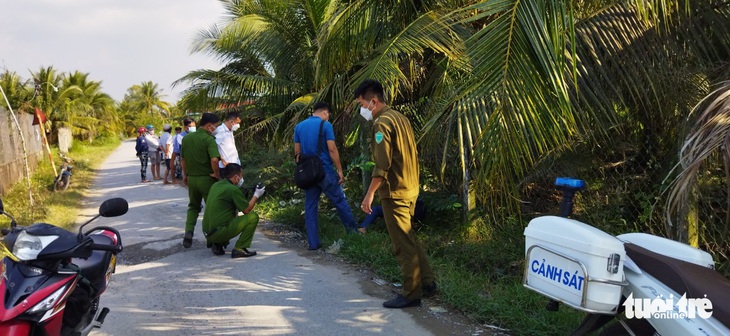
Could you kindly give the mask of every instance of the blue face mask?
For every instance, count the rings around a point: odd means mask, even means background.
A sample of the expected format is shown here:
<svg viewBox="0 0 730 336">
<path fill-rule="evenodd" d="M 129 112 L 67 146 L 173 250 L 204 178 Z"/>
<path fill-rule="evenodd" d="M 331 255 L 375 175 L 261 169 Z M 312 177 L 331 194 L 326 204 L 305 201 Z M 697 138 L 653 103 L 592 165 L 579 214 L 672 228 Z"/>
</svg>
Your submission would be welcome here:
<svg viewBox="0 0 730 336">
<path fill-rule="evenodd" d="M 241 177 L 237 184 L 240 189 L 242 187 L 244 183 L 244 179 L 242 178 Z"/>
<path fill-rule="evenodd" d="M 191 133 L 196 131 L 196 127 L 192 126 L 190 126 L 188 132 Z"/>
</svg>

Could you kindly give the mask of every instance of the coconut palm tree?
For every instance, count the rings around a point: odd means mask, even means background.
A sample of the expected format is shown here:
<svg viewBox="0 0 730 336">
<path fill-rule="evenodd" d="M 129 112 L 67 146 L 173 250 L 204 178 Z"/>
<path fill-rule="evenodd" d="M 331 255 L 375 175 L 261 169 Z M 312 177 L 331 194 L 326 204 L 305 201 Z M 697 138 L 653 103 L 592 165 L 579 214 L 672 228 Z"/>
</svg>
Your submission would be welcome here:
<svg viewBox="0 0 730 336">
<path fill-rule="evenodd" d="M 643 151 L 651 156 L 669 153 L 683 115 L 704 94 L 715 63 L 728 58 L 728 3 L 709 0 L 703 1 L 556 1 L 513 0 L 459 1 L 313 1 L 299 0 L 284 1 L 224 0 L 229 22 L 201 33 L 195 50 L 208 52 L 229 63 L 222 70 L 192 72 L 183 79 L 195 82 L 191 89 L 217 99 L 255 99 L 268 102 L 260 107 L 269 110 L 268 119 L 283 135 L 298 115 L 281 111 L 302 112 L 312 100 L 327 99 L 339 111 L 352 111 L 352 89 L 367 77 L 384 82 L 390 103 L 411 117 L 420 135 L 420 152 L 428 158 L 424 164 L 444 175 L 457 175 L 465 190 L 475 190 L 482 204 L 502 215 L 517 214 L 521 186 L 530 171 L 585 142 L 588 149 L 626 139 L 648 145 Z M 348 123 L 357 117 L 352 114 L 334 121 Z"/>
<path fill-rule="evenodd" d="M 124 99 L 130 103 L 132 109 L 140 113 L 143 113 L 157 117 L 157 119 L 161 120 L 167 115 L 171 104 L 163 100 L 165 96 L 157 83 L 147 81 L 140 84 L 132 86 L 128 91 Z"/>
<path fill-rule="evenodd" d="M 101 82 L 93 81 L 88 80 L 89 74 L 76 71 L 63 77 L 63 87 L 76 86 L 80 88 L 81 92 L 72 97 L 75 112 L 72 117 L 74 129 L 74 134 L 81 136 L 92 142 L 95 137 L 100 134 L 113 135 L 117 134 L 120 130 L 120 120 L 116 112 L 113 99 L 107 94 L 101 91 Z"/>
<path fill-rule="evenodd" d="M 26 110 L 30 107 L 29 104 L 33 97 L 33 90 L 29 89 L 27 81 L 23 80 L 17 73 L 7 70 L 0 75 L 0 85 L 5 93 L 10 104 L 13 109 Z M 5 99 L 0 99 L 0 107 L 8 108 Z"/>
</svg>

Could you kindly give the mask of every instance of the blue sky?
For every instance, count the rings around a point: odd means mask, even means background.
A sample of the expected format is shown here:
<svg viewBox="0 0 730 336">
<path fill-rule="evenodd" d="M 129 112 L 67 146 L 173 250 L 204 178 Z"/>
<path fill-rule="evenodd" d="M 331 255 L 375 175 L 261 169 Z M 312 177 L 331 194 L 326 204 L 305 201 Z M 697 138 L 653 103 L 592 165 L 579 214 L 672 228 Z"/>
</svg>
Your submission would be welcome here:
<svg viewBox="0 0 730 336">
<path fill-rule="evenodd" d="M 219 22 L 223 16 L 223 6 L 216 0 L 0 0 L 0 71 L 8 70 L 16 72 L 24 79 L 31 78 L 30 72 L 37 72 L 41 66 L 53 66 L 58 72 L 80 71 L 88 74 L 91 80 L 102 82 L 102 90 L 120 101 L 130 86 L 146 81 L 152 81 L 158 84 L 167 101 L 175 103 L 185 86 L 170 87 L 172 83 L 192 70 L 205 68 L 216 69 L 221 66 L 217 61 L 202 53 L 190 54 L 191 42 L 199 30 L 205 29 Z"/>
</svg>

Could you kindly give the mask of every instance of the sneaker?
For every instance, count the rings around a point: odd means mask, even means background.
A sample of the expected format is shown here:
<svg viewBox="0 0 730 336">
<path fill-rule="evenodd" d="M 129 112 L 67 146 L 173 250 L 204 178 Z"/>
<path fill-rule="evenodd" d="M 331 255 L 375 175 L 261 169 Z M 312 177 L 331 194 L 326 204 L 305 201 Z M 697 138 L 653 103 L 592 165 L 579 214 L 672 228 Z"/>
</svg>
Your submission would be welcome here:
<svg viewBox="0 0 730 336">
<path fill-rule="evenodd" d="M 224 255 L 225 253 L 225 251 L 222 245 L 221 244 L 213 243 L 211 248 L 214 255 Z"/>
<path fill-rule="evenodd" d="M 403 308 L 419 306 L 421 305 L 421 298 L 411 300 L 399 294 L 397 297 L 391 300 L 384 302 L 383 305 L 386 308 Z"/>
<path fill-rule="evenodd" d="M 186 232 L 184 237 L 183 240 L 183 247 L 185 248 L 189 248 L 192 246 L 193 238 L 193 232 Z"/>
<path fill-rule="evenodd" d="M 234 248 L 231 253 L 231 258 L 245 258 L 253 256 L 254 256 L 258 253 L 255 251 L 250 251 L 245 248 L 241 249 Z"/>
</svg>

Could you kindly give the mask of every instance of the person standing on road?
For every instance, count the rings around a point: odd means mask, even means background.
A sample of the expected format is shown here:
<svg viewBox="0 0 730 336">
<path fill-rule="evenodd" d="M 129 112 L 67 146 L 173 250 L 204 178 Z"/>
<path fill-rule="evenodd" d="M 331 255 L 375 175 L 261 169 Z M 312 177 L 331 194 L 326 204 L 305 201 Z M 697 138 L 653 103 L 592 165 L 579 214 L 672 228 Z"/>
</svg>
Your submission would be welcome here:
<svg viewBox="0 0 730 336">
<path fill-rule="evenodd" d="M 180 156 L 181 145 L 183 137 L 187 134 L 196 131 L 196 125 L 192 118 L 186 116 L 183 120 L 184 131 L 177 133 L 173 140 L 173 153 L 172 157 L 171 162 L 173 166 L 171 169 L 177 174 L 178 169 L 180 172 L 179 178 L 182 178 L 184 176 L 184 172 L 182 171 L 181 162 L 179 165 L 177 161 Z M 177 178 L 179 177 L 173 174 L 173 184 L 178 183 Z"/>
<path fill-rule="evenodd" d="M 154 127 L 151 123 L 146 126 L 147 132 L 145 136 L 146 137 L 149 149 L 149 159 L 150 169 L 152 173 L 153 180 L 157 180 L 161 179 L 160 172 L 160 140 L 158 136 L 154 133 Z"/>
<path fill-rule="evenodd" d="M 149 150 L 146 138 L 145 137 L 146 129 L 143 127 L 138 127 L 138 136 L 136 140 L 136 147 L 135 145 L 136 152 L 136 156 L 140 159 L 141 167 L 141 183 L 151 182 L 146 179 L 146 174 L 148 162 L 149 154 Z"/>
<path fill-rule="evenodd" d="M 166 168 L 166 172 L 162 182 L 165 184 L 169 184 L 172 182 L 167 180 L 171 173 L 171 159 L 173 148 L 172 142 L 174 137 L 171 134 L 172 126 L 169 124 L 163 124 L 163 130 L 164 132 L 160 138 L 160 146 L 162 150 L 163 154 L 164 162 Z"/>
<path fill-rule="evenodd" d="M 229 112 L 226 117 L 224 122 L 217 128 L 214 134 L 221 158 L 219 162 L 219 167 L 222 168 L 231 163 L 235 163 L 240 165 L 240 161 L 237 149 L 235 144 L 234 133 L 240 126 L 241 119 L 238 112 Z"/>
<path fill-rule="evenodd" d="M 218 116 L 212 113 L 203 113 L 199 123 L 200 127 L 183 138 L 181 150 L 181 161 L 184 174 L 183 183 L 188 186 L 189 202 L 185 226 L 185 234 L 183 240 L 183 247 L 188 248 L 192 246 L 193 235 L 198 216 L 201 210 L 201 202 L 206 200 L 211 186 L 220 179 L 219 166 L 219 154 L 215 139 L 212 135 L 220 120 Z"/>
<path fill-rule="evenodd" d="M 305 190 L 305 223 L 309 247 L 309 250 L 315 250 L 321 247 L 318 232 L 318 207 L 320 196 L 323 192 L 332 201 L 347 232 L 357 232 L 357 223 L 353 215 L 341 185 L 345 181 L 339 155 L 336 145 L 332 124 L 327 121 L 330 115 L 330 106 L 324 102 L 317 102 L 313 108 L 313 115 L 296 125 L 294 136 L 294 146 L 295 160 L 298 161 L 299 155 L 316 155 L 319 145 L 322 149 L 319 157 L 324 167 L 325 177 L 321 182 Z M 323 133 L 319 136 L 320 125 Z"/>
<path fill-rule="evenodd" d="M 207 241 L 215 255 L 224 255 L 227 246 L 232 238 L 239 236 L 231 253 L 231 258 L 250 257 L 256 255 L 256 251 L 249 250 L 259 219 L 258 215 L 252 211 L 257 201 L 265 193 L 265 187 L 257 188 L 252 198 L 246 203 L 242 189 L 243 181 L 241 165 L 234 163 L 228 163 L 221 173 L 224 178 L 213 184 L 209 192 L 202 222 L 203 230 Z M 237 216 L 238 212 L 243 212 L 244 216 Z"/>
<path fill-rule="evenodd" d="M 382 205 L 385 222 L 402 273 L 403 293 L 393 299 L 382 303 L 385 308 L 404 308 L 420 305 L 422 294 L 430 295 L 436 288 L 435 279 L 425 253 L 412 228 L 411 218 L 414 213 L 419 192 L 419 170 L 415 140 L 410 122 L 404 115 L 392 109 L 385 103 L 383 86 L 375 80 L 364 80 L 353 94 L 361 107 L 360 114 L 368 121 L 373 120 L 373 139 L 372 148 L 375 165 L 372 172 L 372 180 L 361 205 L 362 211 L 371 215 L 374 195 L 377 190 Z"/>
</svg>

